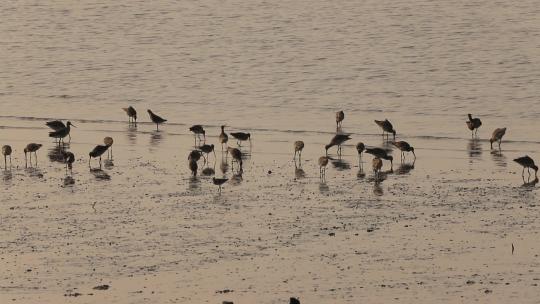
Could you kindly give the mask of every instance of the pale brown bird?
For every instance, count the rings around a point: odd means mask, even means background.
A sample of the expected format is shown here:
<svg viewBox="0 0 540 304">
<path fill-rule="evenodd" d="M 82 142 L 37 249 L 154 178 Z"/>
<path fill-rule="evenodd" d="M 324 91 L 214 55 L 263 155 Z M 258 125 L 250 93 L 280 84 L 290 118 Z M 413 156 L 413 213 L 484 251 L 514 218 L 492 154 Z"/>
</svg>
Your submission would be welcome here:
<svg viewBox="0 0 540 304">
<path fill-rule="evenodd" d="M 128 116 L 128 123 L 132 123 L 136 124 L 137 118 L 137 113 L 135 109 L 131 106 L 130 106 L 126 108 L 122 108 L 126 113 Z"/>
<path fill-rule="evenodd" d="M 473 118 L 471 114 L 468 114 L 468 116 L 469 120 L 465 122 L 470 131 L 471 129 L 472 135 L 472 136 L 477 135 L 478 129 L 482 124 L 481 120 L 478 118 Z"/>
<path fill-rule="evenodd" d="M 299 161 L 301 158 L 301 154 L 304 147 L 304 142 L 302 141 L 295 141 L 294 145 L 294 149 L 295 153 L 293 159 L 293 160 L 296 159 L 296 158 L 297 153 L 299 157 Z"/>
<path fill-rule="evenodd" d="M 502 139 L 505 134 L 507 128 L 506 127 L 504 128 L 498 128 L 494 130 L 492 136 L 490 140 L 491 148 L 492 150 L 493 148 L 493 142 L 498 141 L 499 149 L 500 151 L 501 147 Z"/>
<path fill-rule="evenodd" d="M 230 153 L 233 159 L 233 161 L 236 161 L 240 166 L 240 170 L 242 170 L 243 163 L 242 160 L 242 154 L 240 150 L 236 148 L 234 148 L 228 147 L 227 152 L 228 155 Z M 231 165 L 233 164 L 231 161 Z"/>
<path fill-rule="evenodd" d="M 414 150 L 414 147 L 410 146 L 410 144 L 404 141 L 398 141 L 396 142 L 392 142 L 392 146 L 393 145 L 398 148 L 401 152 L 401 159 L 403 160 L 405 157 L 405 152 L 412 152 L 414 156 L 415 160 L 416 158 Z"/>
<path fill-rule="evenodd" d="M 385 121 L 374 120 L 375 122 L 383 131 L 382 136 L 383 134 L 383 138 L 386 132 L 388 138 L 388 134 L 391 133 L 393 134 L 393 138 L 395 141 L 396 133 L 396 132 L 392 125 L 388 119 L 383 120 Z"/>
<path fill-rule="evenodd" d="M 377 157 L 376 157 L 372 160 L 372 164 L 373 170 L 377 181 L 378 179 L 379 181 L 380 173 L 381 169 L 383 165 L 383 163 L 381 159 Z"/>
<path fill-rule="evenodd" d="M 336 128 L 340 128 L 342 125 L 342 121 L 343 121 L 345 116 L 343 111 L 339 111 L 337 112 L 336 113 Z"/>
<path fill-rule="evenodd" d="M 7 145 L 4 145 L 2 148 L 2 153 L 4 157 L 5 163 L 5 170 L 7 170 L 7 158 L 9 155 L 10 163 L 10 168 L 12 164 L 11 162 L 11 158 L 12 150 L 11 146 Z"/>
<path fill-rule="evenodd" d="M 318 163 L 320 167 L 320 177 L 323 178 L 325 177 L 326 169 L 326 167 L 329 161 L 329 158 L 326 156 L 322 156 L 318 159 Z"/>
<path fill-rule="evenodd" d="M 34 153 L 36 165 L 37 165 L 37 150 L 39 150 L 42 146 L 42 144 L 30 143 L 24 148 L 25 158 L 25 166 L 26 168 L 28 164 L 27 157 L 27 153 L 30 153 L 29 158 L 30 162 L 30 166 L 32 164 L 31 161 L 31 153 Z"/>
<path fill-rule="evenodd" d="M 228 135 L 227 135 L 224 130 L 225 126 L 226 125 L 222 125 L 221 128 L 221 132 L 219 136 L 219 140 L 221 144 L 222 148 L 222 152 L 223 150 L 223 145 L 228 143 Z"/>
<path fill-rule="evenodd" d="M 104 144 L 109 147 L 108 152 L 108 157 L 112 158 L 112 146 L 114 142 L 113 138 L 108 136 L 103 139 Z"/>
</svg>

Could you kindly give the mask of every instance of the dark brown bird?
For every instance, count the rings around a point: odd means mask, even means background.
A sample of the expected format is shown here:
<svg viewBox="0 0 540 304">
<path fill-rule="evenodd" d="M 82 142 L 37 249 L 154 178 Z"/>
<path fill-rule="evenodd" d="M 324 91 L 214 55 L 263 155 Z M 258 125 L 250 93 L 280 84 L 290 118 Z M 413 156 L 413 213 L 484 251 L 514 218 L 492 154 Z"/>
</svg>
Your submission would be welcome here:
<svg viewBox="0 0 540 304">
<path fill-rule="evenodd" d="M 238 132 L 233 132 L 235 133 L 230 133 L 232 137 L 233 137 L 238 140 L 237 141 L 238 145 L 240 145 L 240 142 L 243 141 L 249 140 L 251 144 L 251 140 L 250 133 Z"/>
<path fill-rule="evenodd" d="M 296 158 L 297 153 L 299 157 L 299 161 L 301 158 L 301 154 L 304 147 L 304 142 L 302 141 L 295 141 L 294 145 L 294 149 L 295 153 L 293 159 L 297 159 Z"/>
<path fill-rule="evenodd" d="M 388 138 L 388 134 L 391 133 L 393 134 L 393 139 L 395 140 L 396 135 L 396 131 L 394 130 L 393 126 L 388 119 L 383 120 L 385 121 L 374 120 L 375 122 L 383 131 L 382 136 L 383 134 L 383 138 L 386 132 Z"/>
<path fill-rule="evenodd" d="M 62 121 L 58 120 L 56 120 L 47 122 L 46 123 L 47 126 L 55 131 L 58 131 L 65 128 L 66 126 Z"/>
<path fill-rule="evenodd" d="M 135 109 L 131 106 L 130 106 L 126 108 L 122 108 L 126 113 L 128 116 L 128 123 L 135 123 L 136 125 L 137 117 L 137 113 Z"/>
<path fill-rule="evenodd" d="M 196 150 L 192 150 L 188 156 L 188 160 L 190 160 L 199 161 L 202 155 L 200 151 Z"/>
<path fill-rule="evenodd" d="M 192 160 L 189 160 L 189 167 L 191 171 L 193 176 L 195 177 L 197 174 L 198 166 L 197 161 L 193 160 L 195 159 L 190 159 Z"/>
<path fill-rule="evenodd" d="M 357 143 L 356 147 L 359 157 L 361 157 L 361 155 L 365 150 L 365 144 L 361 142 L 360 142 L 358 143 Z"/>
<path fill-rule="evenodd" d="M 73 125 L 69 120 L 66 124 L 65 128 L 56 131 L 50 132 L 49 133 L 49 137 L 55 138 L 58 139 L 59 144 L 62 140 L 63 143 L 63 138 L 67 137 L 68 135 L 71 140 L 70 133 L 70 128 L 71 126 L 75 127 L 77 126 Z"/>
<path fill-rule="evenodd" d="M 336 113 L 336 128 L 340 128 L 342 125 L 342 121 L 343 121 L 345 116 L 343 111 L 339 111 L 337 112 Z"/>
<path fill-rule="evenodd" d="M 159 130 L 159 124 L 161 124 L 167 121 L 167 120 L 155 114 L 150 110 L 149 109 L 147 110 L 152 121 L 152 122 L 156 123 L 156 129 Z"/>
<path fill-rule="evenodd" d="M 534 160 L 528 156 L 527 155 L 522 157 L 520 157 L 513 160 L 522 166 L 523 166 L 522 177 L 524 177 L 524 171 L 526 167 L 529 174 L 529 178 L 530 176 L 530 169 L 532 168 L 535 172 L 535 177 L 537 177 L 538 167 L 537 165 L 536 167 Z"/>
<path fill-rule="evenodd" d="M 75 157 L 73 153 L 68 151 L 62 151 L 62 155 L 65 163 L 66 165 L 66 172 L 69 168 L 71 171 L 72 167 L 73 162 L 74 164 L 75 158 Z"/>
<path fill-rule="evenodd" d="M 215 176 L 212 180 L 214 185 L 217 185 L 219 188 L 219 193 L 221 193 L 222 185 L 229 180 L 226 178 L 215 178 Z"/>
<path fill-rule="evenodd" d="M 334 146 L 338 146 L 337 154 L 341 154 L 341 145 L 348 140 L 352 138 L 347 134 L 337 134 L 331 139 L 330 143 L 325 146 L 326 154 L 327 156 L 328 154 L 328 149 Z"/>
<path fill-rule="evenodd" d="M 243 163 L 242 160 L 242 154 L 240 150 L 236 148 L 234 148 L 228 147 L 227 152 L 228 155 L 230 153 L 233 159 L 233 161 L 235 161 L 240 164 L 240 170 L 242 170 Z"/>
<path fill-rule="evenodd" d="M 481 120 L 478 118 L 473 118 L 471 114 L 468 114 L 468 116 L 469 120 L 465 122 L 470 131 L 471 130 L 473 136 L 476 135 L 477 135 L 478 129 L 482 124 Z"/>
<path fill-rule="evenodd" d="M 416 158 L 414 150 L 414 147 L 410 146 L 410 144 L 404 141 L 398 141 L 396 142 L 392 142 L 393 145 L 398 148 L 401 152 L 401 159 L 403 160 L 405 157 L 405 152 L 412 152 L 414 156 L 415 160 Z"/>
<path fill-rule="evenodd" d="M 490 140 L 491 148 L 492 150 L 493 148 L 493 143 L 496 141 L 498 141 L 499 149 L 500 151 L 501 147 L 502 139 L 505 134 L 507 128 L 498 128 L 496 129 L 495 129 Z"/>
<path fill-rule="evenodd" d="M 371 154 L 377 158 L 388 160 L 391 162 L 391 167 L 393 167 L 393 156 L 390 155 L 389 156 L 387 151 L 381 148 L 366 148 L 365 152 L 369 154 Z"/>
<path fill-rule="evenodd" d="M 98 158 L 99 156 L 99 161 L 100 167 L 100 169 L 102 164 L 101 157 L 107 150 L 108 150 L 109 146 L 103 145 L 98 145 L 94 147 L 94 148 L 89 154 L 89 167 L 91 167 L 90 164 L 91 158 Z"/>
<path fill-rule="evenodd" d="M 224 130 L 225 126 L 226 125 L 222 125 L 221 128 L 221 132 L 219 136 L 219 140 L 221 144 L 222 148 L 222 152 L 223 150 L 223 145 L 228 143 L 228 135 L 227 135 Z"/>
<path fill-rule="evenodd" d="M 300 301 L 296 298 L 292 297 L 290 299 L 290 303 L 288 304 L 300 304 Z"/>
<path fill-rule="evenodd" d="M 7 145 L 4 145 L 2 148 L 2 153 L 4 157 L 5 163 L 5 170 L 7 170 L 7 159 L 8 155 L 10 159 L 10 168 L 12 164 L 11 162 L 11 158 L 12 150 L 11 146 Z"/>
<path fill-rule="evenodd" d="M 199 149 L 203 152 L 207 154 L 207 158 L 209 154 L 211 152 L 213 152 L 214 154 L 214 158 L 215 156 L 214 145 L 213 144 L 207 145 L 209 144 L 206 144 L 199 147 Z"/>
<path fill-rule="evenodd" d="M 25 166 L 26 168 L 28 163 L 27 158 L 27 153 L 29 153 L 30 164 L 32 164 L 31 161 L 31 153 L 33 152 L 35 156 L 35 161 L 37 166 L 37 150 L 39 150 L 42 146 L 42 144 L 30 143 L 24 148 L 25 158 Z"/>
<path fill-rule="evenodd" d="M 202 125 L 194 125 L 188 129 L 195 134 L 194 135 L 200 139 L 200 135 L 202 134 L 205 141 L 205 131 Z"/>
</svg>

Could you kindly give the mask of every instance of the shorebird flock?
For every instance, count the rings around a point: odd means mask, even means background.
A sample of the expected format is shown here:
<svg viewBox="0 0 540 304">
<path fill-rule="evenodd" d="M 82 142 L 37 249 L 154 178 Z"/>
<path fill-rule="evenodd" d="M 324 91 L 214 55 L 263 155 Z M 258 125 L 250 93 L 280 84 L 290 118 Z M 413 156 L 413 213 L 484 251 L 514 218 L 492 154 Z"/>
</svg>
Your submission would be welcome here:
<svg viewBox="0 0 540 304">
<path fill-rule="evenodd" d="M 243 143 L 248 141 L 251 147 L 251 134 L 243 132 L 231 132 L 230 136 L 236 140 L 238 147 L 229 147 L 229 136 L 225 131 L 226 126 L 222 125 L 218 140 L 221 145 L 221 149 L 227 158 L 231 155 L 231 165 L 234 177 L 241 178 L 243 171 L 243 154 L 240 149 Z M 191 174 L 196 178 L 199 166 L 198 162 L 202 159 L 207 162 L 211 152 L 215 156 L 215 144 L 206 144 L 206 131 L 203 125 L 194 125 L 188 129 L 194 134 L 195 149 L 189 152 L 187 159 Z M 336 147 L 337 156 L 341 157 L 343 144 L 352 139 L 351 134 L 342 133 L 342 127 L 346 114 L 342 111 L 338 111 L 335 116 L 336 130 L 335 134 L 324 147 L 325 154 L 318 159 L 321 180 L 326 180 L 326 168 L 331 158 L 328 153 L 331 148 Z M 375 183 L 380 182 L 384 160 L 390 162 L 389 172 L 393 171 L 393 157 L 390 150 L 383 147 L 369 146 L 359 141 L 355 146 L 359 157 L 359 166 L 362 166 L 362 153 L 372 154 L 372 167 Z M 66 166 L 66 173 L 71 170 L 76 158 L 73 153 L 63 149 L 66 137 L 71 142 L 71 127 L 77 127 L 69 121 L 65 122 L 54 120 L 45 124 L 53 130 L 48 134 L 58 145 L 64 162 Z M 389 120 L 374 120 L 375 124 L 382 130 L 382 136 L 385 141 L 399 150 L 401 162 L 405 160 L 407 153 L 411 153 L 414 159 L 413 164 L 416 159 L 415 149 L 411 144 L 405 141 L 396 141 L 397 131 Z M 88 153 L 88 167 L 92 170 L 92 158 L 99 159 L 99 170 L 102 165 L 102 157 L 107 151 L 107 157 L 112 160 L 112 148 L 114 141 L 112 137 L 105 137 L 102 144 L 97 145 Z M 25 167 L 37 165 L 38 161 L 37 153 L 43 144 L 29 143 L 23 149 L 25 156 Z M 523 167 L 522 177 L 525 181 L 525 169 L 527 169 L 529 181 L 531 177 L 531 170 L 534 170 L 534 176 L 537 181 L 538 167 L 530 156 L 526 155 L 514 159 L 514 161 Z M 482 121 L 469 114 L 466 124 L 473 138 L 477 138 L 479 129 L 482 125 Z M 492 149 L 495 142 L 500 152 L 502 140 L 508 128 L 495 128 L 489 141 Z M 302 152 L 305 146 L 304 141 L 298 140 L 293 143 L 294 153 L 293 159 L 296 167 L 296 159 L 301 163 Z M 9 159 L 9 169 L 12 167 L 11 157 L 13 150 L 11 146 L 3 145 L 2 150 L 5 163 L 4 169 L 8 171 L 8 157 Z M 137 112 L 134 107 L 130 106 L 123 109 L 127 115 L 129 124 L 137 124 Z M 156 130 L 168 120 L 147 109 L 148 114 L 151 121 L 156 124 Z M 220 194 L 223 185 L 229 180 L 225 177 L 221 178 L 212 177 L 212 182 L 217 186 Z M 236 174 L 234 167 L 236 163 Z M 32 154 L 34 159 L 32 163 Z"/>
</svg>

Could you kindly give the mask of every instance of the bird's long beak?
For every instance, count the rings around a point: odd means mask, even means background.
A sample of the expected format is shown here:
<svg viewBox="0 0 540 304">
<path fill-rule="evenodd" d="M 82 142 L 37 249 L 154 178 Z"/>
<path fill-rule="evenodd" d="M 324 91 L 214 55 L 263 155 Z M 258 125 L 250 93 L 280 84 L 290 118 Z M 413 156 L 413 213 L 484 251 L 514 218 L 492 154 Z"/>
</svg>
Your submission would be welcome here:
<svg viewBox="0 0 540 304">
<path fill-rule="evenodd" d="M 77 127 L 73 124 L 71 124 L 72 127 Z"/>
</svg>

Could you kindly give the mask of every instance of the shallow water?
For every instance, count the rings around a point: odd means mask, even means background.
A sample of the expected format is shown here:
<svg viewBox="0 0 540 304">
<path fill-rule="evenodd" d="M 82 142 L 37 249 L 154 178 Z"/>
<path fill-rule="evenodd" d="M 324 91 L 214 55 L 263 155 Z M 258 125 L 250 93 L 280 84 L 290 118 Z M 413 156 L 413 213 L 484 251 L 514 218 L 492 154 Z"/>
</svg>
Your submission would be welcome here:
<svg viewBox="0 0 540 304">
<path fill-rule="evenodd" d="M 221 303 L 224 299 L 240 303 L 284 303 L 293 295 L 308 303 L 357 303 L 359 297 L 371 303 L 500 302 L 534 303 L 540 293 L 538 265 L 538 181 L 521 179 L 521 168 L 511 160 L 526 153 L 538 160 L 539 94 L 540 64 L 537 57 L 540 27 L 537 4 L 531 0 L 513 4 L 483 1 L 365 1 L 311 2 L 219 1 L 148 2 L 119 1 L 114 3 L 50 1 L 46 4 L 0 3 L 2 22 L 0 144 L 10 144 L 14 149 L 12 170 L 2 171 L 0 300 L 21 303 L 95 302 L 122 303 Z M 206 166 L 199 162 L 199 178 L 190 178 L 187 157 L 195 142 L 187 127 L 198 122 L 207 126 L 208 142 L 216 144 L 220 124 L 228 124 L 228 131 L 243 130 L 253 133 L 252 144 L 243 143 L 245 158 L 242 174 L 224 163 L 219 145 Z M 415 146 L 418 160 L 401 162 L 395 150 L 394 172 L 385 172 L 382 183 L 375 183 L 369 155 L 359 160 L 353 146 L 360 140 L 371 146 L 386 146 L 372 120 L 386 118 L 394 123 L 399 137 Z M 68 176 L 44 124 L 50 118 L 70 119 L 76 125 L 69 148 L 78 158 Z M 345 109 L 343 131 L 353 134 L 340 159 L 332 148 L 326 182 L 319 179 L 317 160 L 335 130 L 334 111 Z M 88 169 L 88 152 L 106 136 L 114 137 L 113 158 Z M 22 150 L 28 142 L 42 143 L 37 166 L 25 170 Z M 493 128 L 508 126 L 502 152 L 492 151 L 487 140 Z M 479 140 L 472 140 L 464 122 L 469 111 L 483 119 Z M 121 107 L 133 104 L 139 112 L 139 125 L 130 127 Z M 148 121 L 146 107 L 170 120 L 158 131 Z M 292 161 L 292 142 L 301 139 L 306 143 L 301 165 Z M 221 196 L 204 172 L 230 178 Z M 105 291 L 91 289 L 104 283 L 112 287 Z"/>
</svg>

